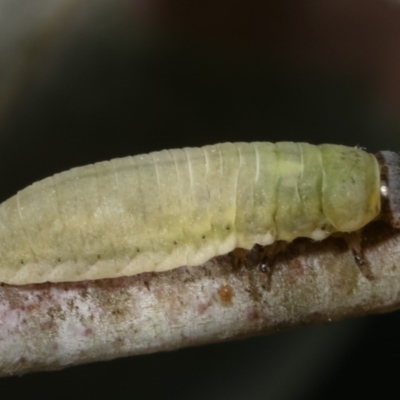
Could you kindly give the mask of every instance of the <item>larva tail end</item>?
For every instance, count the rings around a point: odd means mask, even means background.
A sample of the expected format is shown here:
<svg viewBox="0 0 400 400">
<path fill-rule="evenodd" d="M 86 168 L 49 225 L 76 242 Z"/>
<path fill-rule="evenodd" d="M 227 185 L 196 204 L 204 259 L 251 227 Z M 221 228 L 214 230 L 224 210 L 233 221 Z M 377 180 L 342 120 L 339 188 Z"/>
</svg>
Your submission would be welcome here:
<svg viewBox="0 0 400 400">
<path fill-rule="evenodd" d="M 400 155 L 396 153 L 388 151 L 382 151 L 376 154 L 376 157 L 380 165 L 381 177 L 381 188 L 380 186 L 382 204 L 381 209 L 381 218 L 395 228 L 400 228 Z"/>
</svg>

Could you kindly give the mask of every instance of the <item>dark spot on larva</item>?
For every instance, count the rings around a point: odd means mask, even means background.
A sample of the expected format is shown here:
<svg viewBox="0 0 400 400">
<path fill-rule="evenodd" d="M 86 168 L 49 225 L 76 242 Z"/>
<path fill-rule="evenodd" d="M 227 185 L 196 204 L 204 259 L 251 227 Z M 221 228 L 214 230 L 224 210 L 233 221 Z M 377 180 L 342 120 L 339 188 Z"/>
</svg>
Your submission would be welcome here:
<svg viewBox="0 0 400 400">
<path fill-rule="evenodd" d="M 225 228 L 226 230 L 230 230 L 230 226 L 228 224 Z"/>
<path fill-rule="evenodd" d="M 223 285 L 219 288 L 218 293 L 220 298 L 223 303 L 229 303 L 232 301 L 233 293 L 233 288 L 229 285 Z"/>
<path fill-rule="evenodd" d="M 173 244 L 176 245 L 178 244 L 177 241 L 174 241 Z"/>
<path fill-rule="evenodd" d="M 325 231 L 327 228 L 327 224 L 323 224 L 325 225 L 322 225 L 320 229 L 323 231 Z"/>
<path fill-rule="evenodd" d="M 141 252 L 140 251 L 139 247 L 138 249 L 137 247 L 137 253 Z"/>
<path fill-rule="evenodd" d="M 21 259 L 20 262 L 22 266 L 24 264 L 24 260 Z"/>
<path fill-rule="evenodd" d="M 57 258 L 57 261 L 60 262 L 61 262 L 61 258 Z"/>
<path fill-rule="evenodd" d="M 205 239 L 206 236 L 204 235 L 202 235 L 202 239 Z"/>
<path fill-rule="evenodd" d="M 100 253 L 99 255 L 98 253 L 97 258 L 100 259 L 101 257 Z"/>
</svg>

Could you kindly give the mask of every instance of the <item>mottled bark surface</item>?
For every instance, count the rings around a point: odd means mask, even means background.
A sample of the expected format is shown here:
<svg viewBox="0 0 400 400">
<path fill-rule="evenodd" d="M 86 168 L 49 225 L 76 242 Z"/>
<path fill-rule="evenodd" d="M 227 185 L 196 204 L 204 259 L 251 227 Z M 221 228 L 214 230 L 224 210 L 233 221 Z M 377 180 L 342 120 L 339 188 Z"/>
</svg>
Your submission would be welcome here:
<svg viewBox="0 0 400 400">
<path fill-rule="evenodd" d="M 46 369 L 57 369 L 76 364 L 183 347 L 266 333 L 304 324 L 326 322 L 369 313 L 391 311 L 399 306 L 400 284 L 400 264 L 397 257 L 400 247 L 400 235 L 384 224 L 378 222 L 370 225 L 363 233 L 364 266 L 360 268 L 343 238 L 331 238 L 319 243 L 302 239 L 296 241 L 277 253 L 256 248 L 244 258 L 238 254 L 219 257 L 199 267 L 185 267 L 162 273 L 147 273 L 131 277 L 67 284 L 44 284 L 18 287 L 4 285 L 0 287 L 0 375 L 17 374 Z M 366 271 L 370 271 L 372 278 L 366 278 Z"/>
</svg>

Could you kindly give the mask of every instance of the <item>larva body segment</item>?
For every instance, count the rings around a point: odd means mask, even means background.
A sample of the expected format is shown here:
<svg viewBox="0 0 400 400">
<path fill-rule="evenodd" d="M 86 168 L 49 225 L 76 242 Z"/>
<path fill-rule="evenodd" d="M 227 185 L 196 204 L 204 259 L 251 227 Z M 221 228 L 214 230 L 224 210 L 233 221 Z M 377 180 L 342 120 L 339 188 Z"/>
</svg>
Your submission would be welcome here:
<svg viewBox="0 0 400 400">
<path fill-rule="evenodd" d="M 285 142 L 275 144 L 263 143 L 227 143 L 210 146 L 163 151 L 108 161 L 73 169 L 35 183 L 0 205 L 0 281 L 11 284 L 86 280 L 138 274 L 142 272 L 167 270 L 186 265 L 198 265 L 215 256 L 227 253 L 237 247 L 249 249 L 256 244 L 267 245 L 276 240 L 290 241 L 300 236 L 321 240 L 335 232 L 348 232 L 357 230 L 378 216 L 380 209 L 380 170 L 376 157 L 359 149 L 333 145 L 318 146 Z"/>
</svg>

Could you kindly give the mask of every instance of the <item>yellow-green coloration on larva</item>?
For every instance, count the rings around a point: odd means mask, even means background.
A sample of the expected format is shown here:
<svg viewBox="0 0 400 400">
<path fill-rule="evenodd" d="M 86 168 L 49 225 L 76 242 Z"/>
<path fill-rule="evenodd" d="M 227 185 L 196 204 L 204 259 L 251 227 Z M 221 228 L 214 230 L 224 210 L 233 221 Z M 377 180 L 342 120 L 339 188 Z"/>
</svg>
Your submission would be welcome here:
<svg viewBox="0 0 400 400">
<path fill-rule="evenodd" d="M 359 149 L 333 145 L 316 146 L 303 143 L 228 143 L 196 148 L 169 150 L 108 161 L 73 169 L 35 183 L 0 205 L 0 281 L 11 284 L 86 280 L 131 275 L 149 271 L 163 271 L 186 265 L 197 265 L 239 247 L 249 249 L 255 244 L 267 245 L 277 240 L 290 241 L 300 236 L 321 240 L 334 232 L 348 232 L 357 230 L 378 216 L 380 209 L 380 173 L 376 157 Z"/>
</svg>

